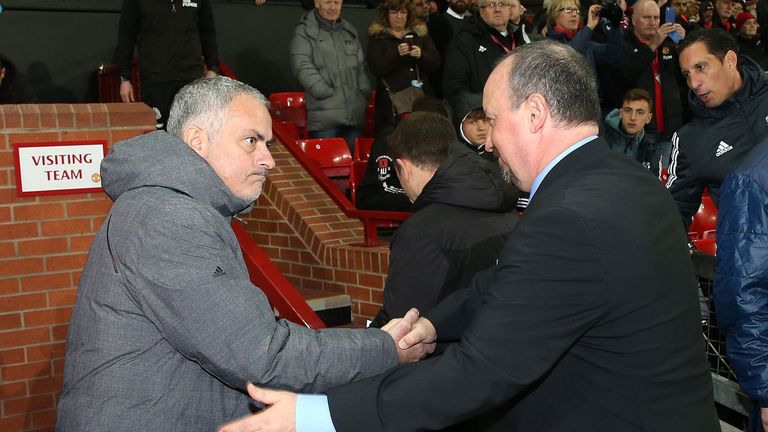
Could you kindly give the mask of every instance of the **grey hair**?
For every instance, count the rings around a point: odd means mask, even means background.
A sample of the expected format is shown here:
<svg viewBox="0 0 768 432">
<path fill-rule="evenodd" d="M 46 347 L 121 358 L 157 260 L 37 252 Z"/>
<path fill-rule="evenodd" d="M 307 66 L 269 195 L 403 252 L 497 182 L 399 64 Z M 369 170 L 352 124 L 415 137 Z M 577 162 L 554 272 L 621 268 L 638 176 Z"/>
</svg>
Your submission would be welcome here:
<svg viewBox="0 0 768 432">
<path fill-rule="evenodd" d="M 248 85 L 227 77 L 218 76 L 210 78 L 200 78 L 183 87 L 176 95 L 171 107 L 168 119 L 167 128 L 168 132 L 181 138 L 184 130 L 191 125 L 197 125 L 205 131 L 212 142 L 217 142 L 223 125 L 227 122 L 229 111 L 229 106 L 236 97 L 241 96 L 251 97 L 268 108 L 270 103 L 261 92 Z"/>
<path fill-rule="evenodd" d="M 542 40 L 516 47 L 509 55 L 512 62 L 508 78 L 508 97 L 511 110 L 515 110 L 532 94 L 541 94 L 549 105 L 551 118 L 559 126 L 575 126 L 589 124 L 598 124 L 600 116 L 600 108 L 596 81 L 596 77 L 583 56 L 567 45 L 551 40 Z"/>
</svg>

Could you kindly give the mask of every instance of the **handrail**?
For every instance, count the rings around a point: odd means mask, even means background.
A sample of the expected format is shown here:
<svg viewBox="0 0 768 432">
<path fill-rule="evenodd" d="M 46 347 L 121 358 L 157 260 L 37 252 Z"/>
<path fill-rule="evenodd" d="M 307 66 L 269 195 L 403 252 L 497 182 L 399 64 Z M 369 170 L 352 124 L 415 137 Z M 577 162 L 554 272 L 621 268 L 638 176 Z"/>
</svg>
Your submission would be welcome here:
<svg viewBox="0 0 768 432">
<path fill-rule="evenodd" d="M 314 329 L 320 329 L 326 327 L 322 320 L 310 307 L 306 301 L 291 284 L 263 251 L 258 246 L 237 220 L 233 220 L 231 227 L 240 245 L 245 263 L 252 283 L 261 289 L 267 297 L 270 303 L 279 313 L 281 317 L 298 324 Z"/>
<path fill-rule="evenodd" d="M 376 228 L 378 223 L 390 222 L 394 221 L 401 222 L 411 216 L 410 212 L 364 210 L 358 209 L 347 198 L 331 181 L 322 171 L 319 166 L 294 144 L 295 137 L 290 132 L 286 126 L 277 121 L 273 121 L 273 132 L 276 138 L 283 143 L 288 150 L 327 193 L 337 206 L 349 217 L 358 218 L 364 223 L 364 237 L 363 246 L 376 246 L 380 244 Z"/>
</svg>

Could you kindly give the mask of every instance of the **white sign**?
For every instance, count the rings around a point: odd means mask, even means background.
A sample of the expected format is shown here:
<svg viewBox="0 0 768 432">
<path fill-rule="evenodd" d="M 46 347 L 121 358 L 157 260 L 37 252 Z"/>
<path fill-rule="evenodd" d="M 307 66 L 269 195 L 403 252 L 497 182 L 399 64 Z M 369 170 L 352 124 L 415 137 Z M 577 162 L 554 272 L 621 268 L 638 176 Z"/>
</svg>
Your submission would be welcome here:
<svg viewBox="0 0 768 432">
<path fill-rule="evenodd" d="M 17 192 L 19 196 L 41 195 L 52 194 L 97 192 L 101 190 L 100 165 L 106 151 L 106 142 L 50 142 L 48 143 L 17 143 L 14 147 L 14 152 L 16 168 Z"/>
</svg>

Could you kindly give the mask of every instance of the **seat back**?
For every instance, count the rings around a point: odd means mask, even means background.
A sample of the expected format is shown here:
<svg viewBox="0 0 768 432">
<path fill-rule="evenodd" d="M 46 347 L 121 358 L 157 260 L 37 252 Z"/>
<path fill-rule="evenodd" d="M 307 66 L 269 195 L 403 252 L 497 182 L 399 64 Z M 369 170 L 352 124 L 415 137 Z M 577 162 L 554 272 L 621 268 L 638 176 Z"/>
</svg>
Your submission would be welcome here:
<svg viewBox="0 0 768 432">
<path fill-rule="evenodd" d="M 352 163 L 349 179 L 349 185 L 350 195 L 352 203 L 356 205 L 356 191 L 361 182 L 364 177 L 368 162 L 366 161 L 353 160 Z"/>
<path fill-rule="evenodd" d="M 367 102 L 365 111 L 364 122 L 364 128 L 362 134 L 363 137 L 375 137 L 375 106 L 376 90 L 373 90 Z"/>
<path fill-rule="evenodd" d="M 307 114 L 304 96 L 303 92 L 283 92 L 279 93 L 274 93 L 269 96 L 270 110 L 274 119 L 278 121 L 289 121 L 295 124 L 301 138 L 305 138 L 307 133 Z"/>
<path fill-rule="evenodd" d="M 345 193 L 349 183 L 350 169 L 352 161 L 352 157 L 345 139 L 341 138 L 322 138 L 320 139 L 302 139 L 296 140 L 297 146 L 314 161 L 339 190 Z"/>
<path fill-rule="evenodd" d="M 366 137 L 359 137 L 355 139 L 354 158 L 355 161 L 366 161 L 369 159 L 374 141 L 374 138 Z"/>
<path fill-rule="evenodd" d="M 697 213 L 693 216 L 693 220 L 689 228 L 689 238 L 693 240 L 700 239 L 706 239 L 715 238 L 718 211 L 709 195 L 704 195 L 702 198 L 701 204 Z"/>
</svg>

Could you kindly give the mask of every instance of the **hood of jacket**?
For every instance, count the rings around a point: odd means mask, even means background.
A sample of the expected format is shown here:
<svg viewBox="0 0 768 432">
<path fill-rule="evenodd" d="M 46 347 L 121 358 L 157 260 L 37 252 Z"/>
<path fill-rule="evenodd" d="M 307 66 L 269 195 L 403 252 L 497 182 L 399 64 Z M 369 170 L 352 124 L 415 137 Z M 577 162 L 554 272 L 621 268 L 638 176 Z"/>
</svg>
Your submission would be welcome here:
<svg viewBox="0 0 768 432">
<path fill-rule="evenodd" d="M 368 28 L 368 33 L 369 37 L 379 37 L 387 35 L 393 37 L 390 32 L 390 28 L 381 24 L 378 20 L 374 20 Z M 410 33 L 414 33 L 420 37 L 424 37 L 428 35 L 428 29 L 425 23 L 420 21 L 416 21 L 413 26 L 404 30 L 404 34 Z"/>
<path fill-rule="evenodd" d="M 328 31 L 345 31 L 353 35 L 357 40 L 358 36 L 357 30 L 347 21 L 342 18 L 330 24 L 322 23 L 318 17 L 314 9 L 313 9 L 306 12 L 300 19 L 298 25 L 301 26 L 305 26 L 307 36 L 317 40 L 321 30 Z"/>
<path fill-rule="evenodd" d="M 187 195 L 196 200 L 211 206 L 224 216 L 229 217 L 249 209 L 252 203 L 234 196 L 208 163 L 179 138 L 164 131 L 157 131 L 116 143 L 101 163 L 102 186 L 107 194 L 114 202 L 124 193 L 141 187 L 157 187 L 166 188 Z"/>
<path fill-rule="evenodd" d="M 694 93 L 695 92 L 689 90 L 688 95 L 690 108 L 692 113 L 695 118 L 706 119 L 720 119 L 726 117 L 735 106 L 745 104 L 752 99 L 767 90 L 768 84 L 768 79 L 759 65 L 753 60 L 743 55 L 739 55 L 737 64 L 742 77 L 743 82 L 742 86 L 734 95 L 723 102 L 720 106 L 712 108 L 706 107 Z"/>
<path fill-rule="evenodd" d="M 504 181 L 499 165 L 479 156 L 463 144 L 457 142 L 449 145 L 447 157 L 437 170 L 432 178 L 424 187 L 421 193 L 414 203 L 412 211 L 416 211 L 430 204 L 439 203 L 470 208 L 487 211 L 504 212 L 510 211 L 515 208 L 519 192 L 516 188 Z"/>
</svg>

